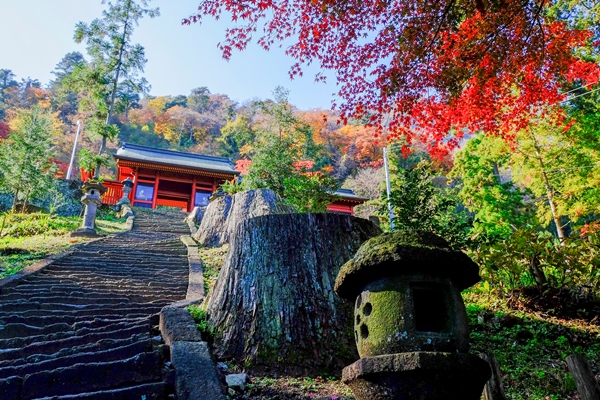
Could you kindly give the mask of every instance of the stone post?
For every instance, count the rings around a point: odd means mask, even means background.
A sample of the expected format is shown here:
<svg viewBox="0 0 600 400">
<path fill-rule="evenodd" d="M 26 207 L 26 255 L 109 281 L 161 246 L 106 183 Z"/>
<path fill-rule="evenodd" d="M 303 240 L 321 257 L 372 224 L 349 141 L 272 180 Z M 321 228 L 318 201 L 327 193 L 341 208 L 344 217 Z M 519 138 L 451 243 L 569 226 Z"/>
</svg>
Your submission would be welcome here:
<svg viewBox="0 0 600 400">
<path fill-rule="evenodd" d="M 81 199 L 85 206 L 85 209 L 82 227 L 71 233 L 71 236 L 76 237 L 99 237 L 95 230 L 95 221 L 97 209 L 102 203 L 100 195 L 108 190 L 100 183 L 93 181 L 88 181 L 84 183 L 82 188 L 85 194 Z"/>
<path fill-rule="evenodd" d="M 451 250 L 446 241 L 436 235 L 425 232 L 395 232 L 378 236 L 364 243 L 353 258 L 342 267 L 336 281 L 335 290 L 338 295 L 355 303 L 354 331 L 357 348 L 361 359 L 343 369 L 342 381 L 352 389 L 357 400 L 443 400 L 448 399 L 479 400 L 486 382 L 491 374 L 489 364 L 477 356 L 468 354 L 468 320 L 460 292 L 479 281 L 478 266 L 464 253 Z"/>
</svg>

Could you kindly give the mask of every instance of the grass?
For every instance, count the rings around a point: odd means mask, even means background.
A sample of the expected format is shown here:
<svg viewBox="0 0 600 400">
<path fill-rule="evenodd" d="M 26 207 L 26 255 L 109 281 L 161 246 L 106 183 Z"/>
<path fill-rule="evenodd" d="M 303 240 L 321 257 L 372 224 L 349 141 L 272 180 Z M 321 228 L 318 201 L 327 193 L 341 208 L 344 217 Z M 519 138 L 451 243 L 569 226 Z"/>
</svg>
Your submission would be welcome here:
<svg viewBox="0 0 600 400">
<path fill-rule="evenodd" d="M 207 340 L 211 339 L 214 335 L 214 327 L 209 323 L 208 318 L 206 311 L 201 308 L 201 306 L 191 305 L 187 308 L 192 317 L 196 323 L 196 327 L 203 335 L 203 339 Z"/>
<path fill-rule="evenodd" d="M 576 399 L 577 395 L 574 380 L 567 370 L 565 359 L 569 355 L 577 353 L 585 354 L 596 372 L 600 367 L 600 326 L 594 319 L 594 313 L 581 313 L 577 316 L 554 316 L 542 311 L 537 311 L 522 306 L 521 302 L 497 297 L 475 290 L 464 293 L 471 330 L 471 351 L 475 353 L 492 353 L 497 359 L 499 364 L 506 396 L 508 399 L 523 400 L 543 400 Z"/>
<path fill-rule="evenodd" d="M 223 265 L 228 251 L 228 244 L 226 244 L 218 248 L 199 248 L 199 255 L 203 264 L 204 288 L 207 295 L 214 285 L 218 276 L 219 272 Z"/>
<path fill-rule="evenodd" d="M 319 377 L 282 377 L 278 378 L 266 377 L 257 377 L 251 378 L 251 383 L 247 387 L 244 393 L 229 397 L 237 400 L 298 399 L 344 400 L 353 400 L 354 398 L 350 389 L 335 378 L 318 376 Z"/>
<path fill-rule="evenodd" d="M 48 214 L 38 213 L 31 214 L 5 213 L 0 215 L 0 227 L 4 226 L 0 233 L 0 278 L 12 275 L 19 272 L 24 268 L 42 259 L 65 251 L 74 244 L 91 240 L 84 238 L 71 238 L 69 234 L 81 225 L 81 220 L 76 217 L 60 217 Z M 111 234 L 124 230 L 125 220 L 118 220 L 111 211 L 99 211 L 96 221 L 96 229 L 98 233 L 105 235 Z"/>
</svg>

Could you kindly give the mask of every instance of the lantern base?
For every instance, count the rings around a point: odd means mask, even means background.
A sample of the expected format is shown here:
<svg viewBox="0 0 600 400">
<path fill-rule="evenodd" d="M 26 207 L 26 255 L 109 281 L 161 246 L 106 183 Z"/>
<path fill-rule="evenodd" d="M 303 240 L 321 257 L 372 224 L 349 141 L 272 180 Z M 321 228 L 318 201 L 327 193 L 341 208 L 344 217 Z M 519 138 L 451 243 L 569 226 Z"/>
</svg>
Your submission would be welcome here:
<svg viewBox="0 0 600 400">
<path fill-rule="evenodd" d="M 104 237 L 103 235 L 99 234 L 94 230 L 96 229 L 86 228 L 80 228 L 70 234 L 71 237 L 78 237 L 95 238 L 99 238 Z"/>
<path fill-rule="evenodd" d="M 348 385 L 352 390 L 357 400 L 445 400 L 454 398 L 464 400 L 479 400 L 485 384 L 492 374 L 488 363 L 476 356 L 467 354 L 435 352 L 409 352 L 363 358 L 343 369 L 342 376 L 342 382 Z"/>
</svg>

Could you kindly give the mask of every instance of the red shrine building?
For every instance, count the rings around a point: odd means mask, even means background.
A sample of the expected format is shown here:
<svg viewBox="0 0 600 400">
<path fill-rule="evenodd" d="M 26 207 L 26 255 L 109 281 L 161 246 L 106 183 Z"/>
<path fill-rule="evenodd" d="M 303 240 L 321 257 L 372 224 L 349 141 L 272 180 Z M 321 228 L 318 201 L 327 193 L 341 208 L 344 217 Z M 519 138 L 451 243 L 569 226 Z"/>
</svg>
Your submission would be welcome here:
<svg viewBox="0 0 600 400">
<path fill-rule="evenodd" d="M 239 174 L 229 159 L 222 157 L 208 156 L 161 149 L 127 143 L 123 143 L 114 156 L 117 162 L 116 181 L 105 181 L 104 185 L 109 189 L 103 198 L 104 204 L 115 204 L 122 195 L 122 186 L 120 182 L 129 178 L 135 183 L 129 196 L 132 205 L 138 207 L 155 208 L 159 206 L 167 206 L 180 208 L 189 212 L 196 206 L 208 205 L 209 199 L 222 183 L 236 179 Z M 349 189 L 340 189 L 334 194 L 339 198 L 328 206 L 328 211 L 353 215 L 353 209 L 356 205 L 364 203 L 367 199 L 357 196 Z"/>
</svg>

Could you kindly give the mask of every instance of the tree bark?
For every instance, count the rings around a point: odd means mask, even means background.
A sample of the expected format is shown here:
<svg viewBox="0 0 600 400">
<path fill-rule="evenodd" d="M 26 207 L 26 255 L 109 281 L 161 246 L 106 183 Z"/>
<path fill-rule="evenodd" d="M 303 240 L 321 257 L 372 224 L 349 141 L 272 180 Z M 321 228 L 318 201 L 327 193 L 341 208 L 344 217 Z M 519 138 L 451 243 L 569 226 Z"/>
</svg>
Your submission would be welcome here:
<svg viewBox="0 0 600 400">
<path fill-rule="evenodd" d="M 220 359 L 230 358 L 255 373 L 320 374 L 326 373 L 339 374 L 342 368 L 358 358 L 353 335 L 352 306 L 336 296 L 333 290 L 336 277 L 342 264 L 349 260 L 364 241 L 381 233 L 380 229 L 368 220 L 347 216 L 323 213 L 319 214 L 276 214 L 247 219 L 238 224 L 231 242 L 229 253 L 214 288 L 206 302 L 210 322 L 215 328 L 214 351 Z"/>
<path fill-rule="evenodd" d="M 16 212 L 17 210 L 16 211 L 18 200 L 19 189 L 17 188 L 15 191 L 13 198 L 12 210 Z"/>
<path fill-rule="evenodd" d="M 496 359 L 494 355 L 490 354 L 482 354 L 481 357 L 489 363 L 492 373 L 492 375 L 484 387 L 483 395 L 485 400 L 506 400 L 501 382 L 500 375 L 499 367 Z"/>
<path fill-rule="evenodd" d="M 280 204 L 281 200 L 272 190 L 266 189 L 257 189 L 238 193 L 232 196 L 227 195 L 213 200 L 207 207 L 198 230 L 193 236 L 201 245 L 208 247 L 219 247 L 229 242 L 238 224 L 245 219 L 263 215 L 289 213 L 293 211 L 288 207 Z"/>
<path fill-rule="evenodd" d="M 542 290 L 546 288 L 548 284 L 547 279 L 540 265 L 539 260 L 539 256 L 535 253 L 530 260 L 530 271 L 534 278 L 539 289 Z"/>
<path fill-rule="evenodd" d="M 600 400 L 600 388 L 592 371 L 585 355 L 579 354 L 575 354 L 566 358 L 567 365 L 569 370 L 573 376 L 576 384 L 578 393 L 582 400 Z"/>
<path fill-rule="evenodd" d="M 553 220 L 556 226 L 557 235 L 559 239 L 562 247 L 564 245 L 565 235 L 560 222 L 560 217 L 557 212 L 554 195 L 555 191 L 548 178 L 546 170 L 545 171 L 546 166 L 541 154 L 540 146 L 536 137 L 530 131 L 529 135 L 533 142 L 535 150 L 536 157 L 541 170 L 542 175 L 546 191 L 547 200 L 550 207 Z"/>
</svg>

